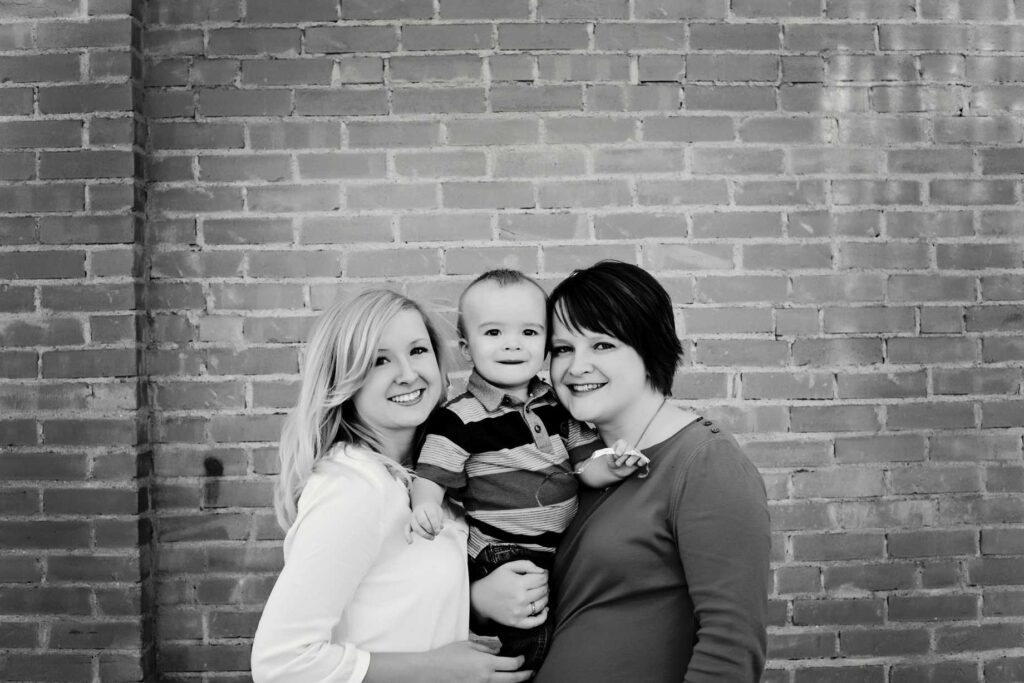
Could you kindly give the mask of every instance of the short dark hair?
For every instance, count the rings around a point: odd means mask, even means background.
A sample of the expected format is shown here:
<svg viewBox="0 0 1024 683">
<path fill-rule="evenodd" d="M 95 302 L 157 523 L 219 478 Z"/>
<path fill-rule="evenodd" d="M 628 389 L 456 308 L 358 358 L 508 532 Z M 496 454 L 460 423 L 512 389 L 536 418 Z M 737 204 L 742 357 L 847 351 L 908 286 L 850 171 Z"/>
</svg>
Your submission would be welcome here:
<svg viewBox="0 0 1024 683">
<path fill-rule="evenodd" d="M 640 267 L 617 260 L 603 260 L 587 268 L 575 270 L 552 290 L 547 307 L 549 324 L 556 315 L 562 323 L 574 330 L 588 330 L 614 337 L 636 350 L 644 364 L 650 385 L 667 397 L 671 394 L 674 375 L 682 355 L 682 346 L 676 334 L 671 297 L 655 278 Z"/>
<path fill-rule="evenodd" d="M 520 284 L 529 284 L 535 286 L 546 300 L 548 294 L 534 279 L 517 270 L 511 269 L 494 269 L 485 272 L 472 281 L 463 291 L 458 299 L 457 332 L 459 337 L 464 339 L 465 333 L 463 315 L 463 302 L 468 292 L 475 286 L 484 282 L 493 282 L 500 287 L 505 287 Z"/>
</svg>

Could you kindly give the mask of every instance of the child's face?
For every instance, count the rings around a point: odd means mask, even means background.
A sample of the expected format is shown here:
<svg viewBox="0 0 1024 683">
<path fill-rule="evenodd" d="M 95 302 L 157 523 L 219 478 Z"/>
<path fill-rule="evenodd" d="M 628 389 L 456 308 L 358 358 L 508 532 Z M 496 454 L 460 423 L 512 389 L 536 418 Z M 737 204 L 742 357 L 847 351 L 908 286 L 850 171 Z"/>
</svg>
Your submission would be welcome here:
<svg viewBox="0 0 1024 683">
<path fill-rule="evenodd" d="M 546 330 L 546 311 L 544 294 L 530 282 L 505 286 L 486 281 L 473 286 L 463 299 L 463 323 L 466 337 L 460 341 L 460 348 L 467 359 L 472 361 L 480 375 L 492 384 L 509 392 L 525 392 L 530 380 L 541 370 L 545 356 Z"/>
</svg>

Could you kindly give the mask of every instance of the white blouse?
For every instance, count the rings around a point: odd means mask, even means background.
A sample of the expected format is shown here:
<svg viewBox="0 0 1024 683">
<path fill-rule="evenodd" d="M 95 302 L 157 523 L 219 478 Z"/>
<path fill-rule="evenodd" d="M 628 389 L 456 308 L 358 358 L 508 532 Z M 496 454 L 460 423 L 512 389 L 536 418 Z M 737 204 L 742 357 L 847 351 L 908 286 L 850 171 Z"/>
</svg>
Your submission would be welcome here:
<svg viewBox="0 0 1024 683">
<path fill-rule="evenodd" d="M 431 542 L 414 534 L 410 544 L 404 535 L 410 517 L 409 496 L 406 486 L 391 475 L 376 455 L 351 446 L 337 446 L 321 460 L 299 498 L 297 517 L 284 539 L 285 564 L 265 606 L 254 640 L 251 662 L 255 682 L 358 682 L 364 679 L 373 652 L 421 652 L 468 638 L 469 600 L 466 549 L 468 530 L 463 520 L 447 520 L 443 532 Z"/>
</svg>

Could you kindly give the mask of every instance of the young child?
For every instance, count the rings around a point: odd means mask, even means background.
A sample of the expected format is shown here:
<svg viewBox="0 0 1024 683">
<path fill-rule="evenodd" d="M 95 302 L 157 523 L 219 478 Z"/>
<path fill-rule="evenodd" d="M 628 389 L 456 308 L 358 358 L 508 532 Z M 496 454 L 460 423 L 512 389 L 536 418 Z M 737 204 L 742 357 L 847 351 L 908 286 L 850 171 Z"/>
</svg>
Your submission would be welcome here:
<svg viewBox="0 0 1024 683">
<path fill-rule="evenodd" d="M 517 270 L 492 270 L 481 275 L 464 290 L 459 301 L 458 333 L 461 352 L 475 365 L 466 390 L 431 416 L 411 487 L 412 531 L 431 540 L 443 527 L 442 503 L 446 492 L 463 503 L 470 528 L 469 547 L 471 579 L 480 578 L 505 562 L 526 558 L 548 569 L 560 537 L 577 510 L 576 476 L 589 486 L 604 487 L 631 475 L 647 459 L 636 451 L 627 451 L 624 441 L 594 454 L 600 443 L 597 432 L 575 421 L 558 402 L 551 387 L 537 377 L 547 353 L 546 294 L 537 283 Z M 550 634 L 549 623 L 527 630 L 496 626 L 504 656 L 525 655 L 524 669 L 535 668 L 542 660 Z M 535 614 L 543 611 L 531 603 Z"/>
</svg>

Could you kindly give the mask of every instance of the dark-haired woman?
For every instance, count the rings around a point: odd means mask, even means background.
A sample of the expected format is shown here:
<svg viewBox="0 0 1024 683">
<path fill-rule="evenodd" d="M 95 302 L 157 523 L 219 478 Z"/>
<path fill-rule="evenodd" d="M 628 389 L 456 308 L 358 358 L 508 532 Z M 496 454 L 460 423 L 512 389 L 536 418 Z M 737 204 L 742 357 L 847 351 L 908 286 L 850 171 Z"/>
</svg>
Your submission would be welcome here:
<svg viewBox="0 0 1024 683">
<path fill-rule="evenodd" d="M 622 439 L 650 458 L 649 477 L 632 477 L 604 490 L 580 490 L 580 511 L 563 537 L 550 578 L 556 606 L 554 638 L 549 653 L 535 680 L 540 683 L 708 681 L 738 683 L 759 681 L 765 662 L 767 597 L 769 581 L 769 520 L 763 480 L 734 439 L 714 422 L 667 402 L 682 349 L 675 331 L 670 297 L 651 275 L 635 265 L 606 261 L 576 272 L 556 287 L 549 300 L 551 339 L 551 379 L 560 399 L 576 419 L 594 423 L 607 445 Z"/>
</svg>

